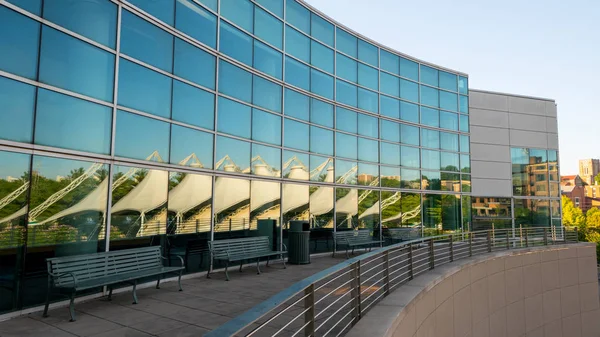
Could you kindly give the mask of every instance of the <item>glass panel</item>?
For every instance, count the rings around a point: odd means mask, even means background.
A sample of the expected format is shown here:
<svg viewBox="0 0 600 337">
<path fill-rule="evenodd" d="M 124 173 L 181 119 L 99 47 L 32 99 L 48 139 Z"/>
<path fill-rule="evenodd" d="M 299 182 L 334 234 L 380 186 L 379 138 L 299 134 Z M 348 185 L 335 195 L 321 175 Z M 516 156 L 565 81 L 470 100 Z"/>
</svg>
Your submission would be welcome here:
<svg viewBox="0 0 600 337">
<path fill-rule="evenodd" d="M 441 152 L 441 165 L 440 169 L 442 170 L 449 171 L 454 171 L 458 172 L 459 170 L 459 155 L 456 153 Z"/>
<path fill-rule="evenodd" d="M 143 10 L 149 14 L 168 24 L 168 25 L 173 26 L 174 14 L 174 7 L 173 1 L 158 1 L 136 0 L 130 0 L 131 3 Z M 182 1 L 188 2 L 189 1 L 183 0 L 177 0 Z"/>
<path fill-rule="evenodd" d="M 307 151 L 309 150 L 309 126 L 306 124 L 298 122 L 288 119 L 284 119 L 284 146 L 287 147 Z"/>
<path fill-rule="evenodd" d="M 310 152 L 328 155 L 333 155 L 333 132 L 328 130 L 317 127 L 311 126 L 310 129 Z"/>
<path fill-rule="evenodd" d="M 438 110 L 425 107 L 421 107 L 420 109 L 421 113 L 421 124 L 422 124 L 435 127 L 439 127 L 439 112 Z"/>
<path fill-rule="evenodd" d="M 471 156 L 462 154 L 460 155 L 461 167 L 460 165 L 461 172 L 471 173 L 470 164 L 470 157 Z"/>
<path fill-rule="evenodd" d="M 378 48 L 371 44 L 362 40 L 358 40 L 358 59 L 371 65 L 377 67 L 378 65 Z"/>
<path fill-rule="evenodd" d="M 359 137 L 358 140 L 358 159 L 361 160 L 375 162 L 379 162 L 379 155 L 378 148 L 379 146 L 378 141 Z"/>
<path fill-rule="evenodd" d="M 219 64 L 219 92 L 239 99 L 249 103 L 251 102 L 252 94 L 252 74 L 227 62 L 221 60 Z"/>
<path fill-rule="evenodd" d="M 404 191 L 401 195 L 403 216 L 402 217 L 402 227 L 410 227 L 417 228 L 421 227 L 421 195 L 416 193 L 404 193 Z"/>
<path fill-rule="evenodd" d="M 209 8 L 216 12 L 218 11 L 218 0 L 199 0 L 199 2 L 205 5 Z M 181 0 L 176 0 L 179 1 Z"/>
<path fill-rule="evenodd" d="M 400 79 L 400 97 L 407 100 L 415 102 L 419 102 L 419 93 L 418 84 L 413 82 L 402 79 Z"/>
<path fill-rule="evenodd" d="M 381 163 L 385 164 L 394 165 L 400 165 L 400 146 L 396 144 L 386 143 L 388 142 L 380 142 L 381 149 L 380 153 L 380 157 Z"/>
<path fill-rule="evenodd" d="M 458 115 L 453 113 L 442 111 L 440 111 L 440 127 L 444 129 L 454 130 L 458 130 Z"/>
<path fill-rule="evenodd" d="M 289 57 L 285 57 L 285 82 L 300 88 L 308 91 L 310 88 L 310 76 L 309 67 Z"/>
<path fill-rule="evenodd" d="M 333 77 L 321 72 L 311 68 L 311 92 L 321 96 L 329 99 L 333 99 L 334 97 Z"/>
<path fill-rule="evenodd" d="M 469 113 L 469 103 L 468 98 L 467 96 L 463 96 L 461 95 L 459 99 L 460 99 L 459 106 L 459 111 L 463 113 Z"/>
<path fill-rule="evenodd" d="M 286 11 L 285 13 L 286 17 L 286 21 L 293 25 L 307 34 L 310 34 L 310 29 L 311 19 L 309 10 L 295 1 L 294 0 L 286 1 Z"/>
<path fill-rule="evenodd" d="M 440 153 L 439 151 L 435 151 L 422 149 L 421 152 L 421 167 L 425 169 L 429 169 L 438 170 L 440 169 Z"/>
<path fill-rule="evenodd" d="M 400 101 L 398 100 L 381 95 L 380 98 L 380 113 L 383 115 L 394 118 L 399 118 L 400 116 Z"/>
<path fill-rule="evenodd" d="M 42 34 L 42 42 L 40 55 L 39 76 L 39 81 L 73 91 L 105 101 L 112 102 L 113 98 L 114 66 L 115 59 L 113 55 L 98 48 L 43 25 Z"/>
<path fill-rule="evenodd" d="M 550 200 L 536 199 L 515 199 L 514 201 L 515 227 L 548 227 L 550 224 Z"/>
<path fill-rule="evenodd" d="M 0 10 L 0 31 L 5 32 L 11 32 L 0 35 L 0 49 L 3 51 L 0 54 L 0 69 L 8 72 L 34 80 L 37 79 L 38 54 L 40 30 L 40 24 L 35 21 L 13 11 L 1 5 Z"/>
<path fill-rule="evenodd" d="M 459 130 L 462 132 L 469 132 L 469 117 L 466 115 L 460 115 L 459 120 L 460 124 L 459 126 Z"/>
<path fill-rule="evenodd" d="M 476 197 L 472 199 L 472 213 L 473 217 L 495 218 L 500 217 L 504 217 L 509 218 L 512 216 L 511 203 L 511 198 L 496 198 L 480 197 Z"/>
<path fill-rule="evenodd" d="M 374 138 L 378 138 L 378 118 L 359 113 L 358 116 L 358 134 L 365 136 Z"/>
<path fill-rule="evenodd" d="M 167 221 L 167 238 L 170 252 L 181 251 L 185 252 L 187 246 L 207 246 L 210 239 L 211 224 L 212 182 L 212 176 L 178 172 L 169 172 L 169 183 Z M 187 271 L 190 273 L 208 269 L 210 266 L 209 255 L 200 253 L 187 255 Z"/>
<path fill-rule="evenodd" d="M 249 142 L 234 139 L 222 136 L 217 136 L 216 159 L 215 157 L 216 162 L 215 169 L 227 172 L 249 173 L 250 169 L 251 150 Z"/>
<path fill-rule="evenodd" d="M 191 86 L 174 79 L 173 86 L 172 119 L 207 129 L 214 129 L 214 111 L 215 99 L 214 94 Z"/>
<path fill-rule="evenodd" d="M 118 104 L 124 106 L 166 118 L 170 118 L 171 98 L 171 90 L 172 82 L 171 78 L 131 62 L 120 58 L 119 67 L 118 100 Z"/>
<path fill-rule="evenodd" d="M 122 16 L 120 46 L 120 52 L 149 64 L 168 72 L 172 72 L 173 58 L 173 36 L 165 31 L 133 14 L 127 11 L 123 11 Z"/>
<path fill-rule="evenodd" d="M 422 188 L 426 190 L 442 190 L 441 181 L 441 173 L 439 172 L 427 171 L 422 171 Z"/>
<path fill-rule="evenodd" d="M 276 15 L 281 18 L 283 18 L 283 0 L 255 0 L 255 2 L 261 5 Z"/>
<path fill-rule="evenodd" d="M 249 139 L 251 136 L 251 107 L 219 96 L 218 101 L 217 131 Z"/>
<path fill-rule="evenodd" d="M 15 5 L 32 13 L 36 15 L 41 16 L 41 14 L 42 0 L 8 0 L 7 2 Z"/>
<path fill-rule="evenodd" d="M 289 221 L 309 220 L 309 185 L 289 184 L 283 184 L 282 189 L 282 209 L 283 221 L 282 225 L 283 233 L 283 240 L 286 244 L 289 225 Z M 331 200 L 330 204 L 334 204 Z M 308 245 L 312 247 L 314 245 Z"/>
<path fill-rule="evenodd" d="M 265 79 L 261 77 L 254 75 L 253 86 L 253 103 L 258 106 L 277 112 L 281 113 L 282 89 L 281 86 Z"/>
<path fill-rule="evenodd" d="M 339 107 L 336 107 L 336 127 L 337 129 L 353 133 L 357 133 L 357 113 L 353 111 Z"/>
<path fill-rule="evenodd" d="M 400 101 L 400 118 L 403 120 L 415 123 L 419 123 L 419 107 L 418 105 Z"/>
<path fill-rule="evenodd" d="M 220 8 L 220 14 L 224 17 L 243 29 L 251 33 L 255 32 L 253 28 L 254 16 L 254 5 L 248 0 L 222 0 Z"/>
<path fill-rule="evenodd" d="M 335 161 L 335 175 L 336 177 L 335 182 L 338 184 L 357 184 L 357 176 L 358 166 L 356 162 L 347 161 L 339 160 L 339 159 Z"/>
<path fill-rule="evenodd" d="M 420 171 L 418 170 L 414 170 L 403 168 L 401 170 L 401 188 L 414 189 L 420 189 L 421 187 L 421 182 Z"/>
<path fill-rule="evenodd" d="M 179 39 L 175 39 L 175 50 L 174 73 L 175 75 L 196 83 L 203 86 L 211 89 L 215 89 L 215 76 L 216 62 L 214 56 Z"/>
<path fill-rule="evenodd" d="M 110 148 L 112 124 L 112 108 L 92 103 L 43 89 L 39 89 L 37 99 L 37 106 L 35 136 L 36 144 L 59 147 L 68 149 L 92 152 L 103 154 L 110 154 Z"/>
<path fill-rule="evenodd" d="M 380 221 L 379 210 L 380 206 L 379 201 L 379 191 L 375 190 L 358 190 L 358 220 L 356 226 L 359 229 L 367 230 L 371 232 L 374 240 L 380 240 Z"/>
<path fill-rule="evenodd" d="M 430 148 L 439 149 L 440 147 L 440 140 L 439 131 L 438 131 L 422 128 L 421 131 L 421 142 L 422 146 Z"/>
<path fill-rule="evenodd" d="M 381 92 L 398 97 L 400 96 L 399 78 L 396 77 L 382 72 L 380 74 L 381 88 Z"/>
<path fill-rule="evenodd" d="M 459 75 L 458 86 L 459 92 L 462 94 L 468 94 L 468 80 L 466 77 L 460 76 Z"/>
<path fill-rule="evenodd" d="M 251 181 L 250 222 L 250 229 L 258 235 L 268 236 L 273 249 L 279 249 L 280 239 L 280 229 L 281 194 L 281 187 L 279 183 L 254 180 L 255 181 Z"/>
<path fill-rule="evenodd" d="M 381 186 L 391 188 L 400 188 L 400 178 L 401 180 L 400 171 L 400 167 L 392 167 L 380 165 L 381 182 Z"/>
<path fill-rule="evenodd" d="M 529 149 L 529 164 L 527 168 L 528 173 L 530 178 L 530 195 L 535 196 L 545 197 L 549 196 L 548 177 L 547 152 L 546 150 L 536 149 Z"/>
<path fill-rule="evenodd" d="M 461 184 L 461 188 L 462 192 L 471 192 L 471 177 L 470 175 L 462 174 L 461 177 L 462 182 Z"/>
<path fill-rule="evenodd" d="M 226 177 L 215 177 L 214 207 L 214 240 L 220 239 L 239 238 L 248 236 L 250 232 L 250 180 L 238 179 Z"/>
<path fill-rule="evenodd" d="M 458 79 L 457 81 L 457 75 L 443 71 L 439 71 L 439 84 L 440 88 L 441 88 L 457 92 Z"/>
<path fill-rule="evenodd" d="M 58 1 L 49 1 L 45 2 L 43 12 L 45 18 L 66 28 L 107 46 L 115 50 L 116 38 L 117 14 L 117 6 L 109 1 L 99 0 L 94 0 L 82 2 L 75 0 L 60 0 Z M 93 25 L 89 24 L 91 22 L 95 23 Z M 170 6 L 172 11 L 172 3 Z"/>
<path fill-rule="evenodd" d="M 281 150 L 278 148 L 271 147 L 258 144 L 252 144 L 252 162 L 251 164 L 252 174 L 263 176 L 276 177 L 281 177 Z M 277 196 L 279 193 L 277 191 Z"/>
<path fill-rule="evenodd" d="M 341 133 L 336 133 L 336 157 L 343 157 L 351 159 L 357 159 L 357 137 Z"/>
<path fill-rule="evenodd" d="M 336 75 L 345 79 L 356 83 L 358 76 L 358 65 L 356 61 L 339 53 L 336 53 Z"/>
<path fill-rule="evenodd" d="M 378 75 L 378 71 L 374 68 L 367 66 L 363 64 L 359 63 L 358 66 L 358 83 L 369 88 L 374 90 L 378 90 L 379 85 L 378 84 L 379 80 Z"/>
<path fill-rule="evenodd" d="M 301 119 L 308 121 L 309 119 L 309 112 L 310 108 L 309 103 L 309 97 L 292 90 L 285 88 L 285 103 L 284 112 L 286 115 Z"/>
<path fill-rule="evenodd" d="M 330 47 L 334 47 L 334 27 L 333 25 L 317 15 L 311 12 L 311 36 L 320 41 L 330 46 Z"/>
<path fill-rule="evenodd" d="M 440 137 L 441 149 L 446 150 L 458 152 L 459 150 L 459 139 L 458 134 L 448 133 L 444 132 L 440 132 Z"/>
<path fill-rule="evenodd" d="M 418 82 L 419 79 L 419 67 L 418 63 L 415 62 L 404 58 L 400 58 L 400 76 L 408 78 Z"/>
<path fill-rule="evenodd" d="M 462 195 L 464 196 L 461 196 L 462 220 L 462 226 L 461 230 L 466 231 L 470 230 L 472 229 L 471 222 L 471 196 L 466 195 Z"/>
<path fill-rule="evenodd" d="M 289 179 L 305 180 L 309 180 L 309 168 L 305 165 L 309 165 L 309 155 L 307 154 L 290 151 L 285 150 L 284 154 L 283 177 Z"/>
<path fill-rule="evenodd" d="M 0 290 L 0 312 L 4 312 L 18 309 L 19 294 L 18 287 L 18 281 L 23 269 L 24 260 L 22 256 L 26 242 L 27 210 L 28 189 L 30 181 L 29 174 L 31 155 L 0 151 L 0 198 L 3 202 L 0 211 L 0 249 L 2 256 L 0 263 L 0 277 L 3 281 L 3 286 Z"/>
<path fill-rule="evenodd" d="M 322 125 L 333 129 L 334 120 L 333 111 L 333 105 L 324 102 L 313 98 L 311 98 L 311 104 L 310 121 L 313 123 Z"/>
<path fill-rule="evenodd" d="M 397 123 L 382 119 L 381 120 L 381 130 L 380 128 L 381 139 L 383 139 L 394 142 L 400 142 L 400 131 L 399 124 Z"/>
<path fill-rule="evenodd" d="M 171 125 L 170 163 L 173 164 L 198 168 L 203 168 L 212 169 L 213 165 L 213 134 L 192 129 L 176 125 Z"/>
<path fill-rule="evenodd" d="M 402 203 L 402 196 L 401 192 L 381 191 L 381 216 L 382 230 L 385 234 L 389 228 L 397 228 L 401 226 L 403 216 Z M 419 204 L 419 210 L 420 208 L 420 202 Z"/>
<path fill-rule="evenodd" d="M 170 127 L 168 123 L 118 110 L 117 117 L 115 143 L 115 156 L 126 157 L 135 159 L 156 161 L 162 163 L 169 158 L 169 132 Z"/>
<path fill-rule="evenodd" d="M 513 195 L 518 196 L 530 196 L 529 189 L 530 184 L 529 179 L 529 172 L 530 168 L 529 157 L 529 150 L 525 148 L 511 148 L 512 172 Z"/>
<path fill-rule="evenodd" d="M 280 49 L 283 49 L 283 23 L 279 20 L 258 7 L 255 8 L 254 34 L 259 38 Z"/>
<path fill-rule="evenodd" d="M 358 88 L 358 108 L 369 111 L 374 113 L 378 113 L 378 94 L 374 92 L 362 88 Z"/>
<path fill-rule="evenodd" d="M 417 148 L 405 146 L 401 146 L 401 165 L 403 166 L 419 168 L 419 149 Z"/>
<path fill-rule="evenodd" d="M 309 63 L 311 54 L 310 53 L 310 38 L 307 37 L 289 26 L 286 26 L 285 31 L 285 49 L 286 53 L 290 54 L 303 61 Z"/>
<path fill-rule="evenodd" d="M 438 87 L 438 70 L 424 65 L 420 65 L 420 82 L 433 86 Z"/>
<path fill-rule="evenodd" d="M 336 49 L 352 57 L 357 58 L 357 38 L 352 35 L 341 29 L 337 28 L 336 31 Z"/>
<path fill-rule="evenodd" d="M 381 69 L 382 69 L 395 74 L 400 74 L 399 60 L 398 56 L 386 51 L 382 49 L 380 51 Z"/>
<path fill-rule="evenodd" d="M 470 152 L 470 143 L 469 136 L 464 135 L 460 135 L 460 151 L 463 152 Z"/>
<path fill-rule="evenodd" d="M 560 179 L 559 175 L 558 174 L 558 160 L 557 155 L 558 155 L 556 150 L 548 150 L 548 160 L 549 180 L 552 181 L 559 181 Z"/>
<path fill-rule="evenodd" d="M 560 207 L 561 205 L 561 201 L 559 200 L 551 200 L 551 214 L 553 218 L 560 218 L 561 216 L 561 211 Z"/>
<path fill-rule="evenodd" d="M 439 93 L 440 96 L 439 99 L 440 108 L 452 111 L 458 111 L 458 96 L 455 94 L 440 90 Z"/>
<path fill-rule="evenodd" d="M 176 5 L 176 28 L 181 31 L 204 44 L 212 48 L 216 48 L 217 28 L 217 20 L 216 16 L 190 0 L 177 0 Z"/>
<path fill-rule="evenodd" d="M 221 21 L 220 26 L 220 38 L 219 49 L 225 54 L 247 65 L 252 66 L 253 56 L 253 40 L 251 36 L 244 33 L 224 21 Z"/>
<path fill-rule="evenodd" d="M 334 54 L 333 50 L 315 41 L 311 41 L 311 63 L 312 65 L 330 73 L 334 73 Z"/>
<path fill-rule="evenodd" d="M 439 94 L 439 90 L 429 87 L 421 85 L 420 84 L 421 93 L 420 98 L 420 102 L 423 104 L 435 107 L 439 107 L 439 100 L 438 96 Z"/>
<path fill-rule="evenodd" d="M 257 109 L 253 109 L 252 116 L 252 139 L 263 142 L 270 143 L 276 145 L 281 145 L 281 117 Z"/>
<path fill-rule="evenodd" d="M 336 101 L 345 104 L 356 107 L 357 105 L 357 87 L 348 83 L 336 79 Z"/>
<path fill-rule="evenodd" d="M 0 139 L 4 139 L 29 143 L 32 141 L 33 126 L 33 120 L 35 104 L 35 96 L 36 88 L 32 86 L 3 77 L 0 77 Z"/>
<path fill-rule="evenodd" d="M 310 181 L 326 182 L 333 183 L 334 181 L 334 162 L 333 158 L 329 157 L 330 158 L 313 155 L 310 155 Z"/>
<path fill-rule="evenodd" d="M 419 134 L 419 128 L 417 127 L 404 124 L 400 124 L 401 134 L 401 142 L 406 144 L 415 145 L 417 146 L 420 145 Z"/>
</svg>

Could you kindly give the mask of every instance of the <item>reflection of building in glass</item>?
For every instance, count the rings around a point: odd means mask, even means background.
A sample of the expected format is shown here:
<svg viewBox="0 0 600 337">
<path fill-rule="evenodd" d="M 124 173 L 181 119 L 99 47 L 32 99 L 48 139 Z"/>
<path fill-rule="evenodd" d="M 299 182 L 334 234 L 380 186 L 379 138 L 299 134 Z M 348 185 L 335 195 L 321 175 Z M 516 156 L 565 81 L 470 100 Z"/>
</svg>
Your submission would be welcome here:
<svg viewBox="0 0 600 337">
<path fill-rule="evenodd" d="M 594 179 L 600 172 L 600 159 L 584 159 L 579 161 L 579 175 L 584 182 L 588 185 L 594 185 Z"/>
</svg>

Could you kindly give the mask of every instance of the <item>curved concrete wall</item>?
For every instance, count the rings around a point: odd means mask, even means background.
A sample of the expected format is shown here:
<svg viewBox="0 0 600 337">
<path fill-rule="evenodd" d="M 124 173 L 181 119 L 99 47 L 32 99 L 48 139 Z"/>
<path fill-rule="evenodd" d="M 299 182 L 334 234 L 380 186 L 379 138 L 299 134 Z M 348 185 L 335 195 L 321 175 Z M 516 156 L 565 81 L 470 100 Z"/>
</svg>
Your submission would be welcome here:
<svg viewBox="0 0 600 337">
<path fill-rule="evenodd" d="M 417 277 L 393 292 L 365 315 L 347 335 L 348 337 L 369 336 L 418 337 L 425 336 L 446 337 L 600 337 L 600 310 L 595 245 L 582 243 L 578 244 L 501 252 L 464 260 L 442 266 Z"/>
</svg>

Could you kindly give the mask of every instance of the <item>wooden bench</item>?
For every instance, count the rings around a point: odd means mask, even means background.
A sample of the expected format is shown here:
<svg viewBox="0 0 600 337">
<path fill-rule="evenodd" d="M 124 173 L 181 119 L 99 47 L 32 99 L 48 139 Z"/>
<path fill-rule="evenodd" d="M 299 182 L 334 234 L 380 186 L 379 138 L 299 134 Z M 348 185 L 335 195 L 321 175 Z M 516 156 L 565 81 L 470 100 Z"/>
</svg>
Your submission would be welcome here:
<svg viewBox="0 0 600 337">
<path fill-rule="evenodd" d="M 374 240 L 371 234 L 370 230 L 352 230 L 348 231 L 342 231 L 333 233 L 336 250 L 338 246 L 345 246 L 346 250 L 346 257 L 349 258 L 348 250 L 352 248 L 352 254 L 354 254 L 354 249 L 358 247 L 363 247 L 371 249 L 373 245 L 380 244 L 383 242 L 380 240 Z M 334 250 L 333 256 L 335 256 L 335 252 Z"/>
<path fill-rule="evenodd" d="M 168 273 L 178 273 L 179 290 L 182 291 L 181 284 L 181 278 L 184 267 L 184 260 L 180 258 L 181 266 L 173 267 L 164 267 L 162 261 L 167 259 L 161 256 L 161 247 L 157 246 L 147 247 L 90 254 L 51 258 L 47 259 L 48 286 L 43 317 L 47 317 L 51 290 L 55 289 L 67 291 L 70 295 L 70 311 L 71 321 L 75 321 L 74 300 L 76 292 L 103 286 L 109 286 L 108 298 L 110 301 L 114 284 L 125 282 L 133 283 L 133 303 L 138 304 L 136 290 L 137 282 L 140 278 L 158 276 L 156 288 L 159 289 L 162 275 Z"/>
<path fill-rule="evenodd" d="M 397 241 L 404 241 L 416 239 L 420 237 L 421 231 L 419 228 L 404 227 L 400 228 L 390 228 L 384 231 L 384 236 L 392 241 L 392 242 Z"/>
<path fill-rule="evenodd" d="M 235 239 L 217 240 L 209 242 L 209 247 L 212 259 L 225 261 L 226 265 L 225 272 L 227 281 L 229 281 L 228 268 L 230 262 L 240 262 L 240 272 L 242 271 L 243 261 L 248 260 L 256 259 L 257 267 L 257 274 L 261 274 L 259 266 L 260 258 L 267 257 L 267 267 L 271 256 L 279 256 L 283 262 L 284 270 L 286 267 L 284 257 L 287 253 L 287 249 L 284 244 L 284 250 L 280 251 L 273 250 L 268 236 L 261 236 L 259 237 L 252 237 Z M 210 270 L 207 274 L 207 278 L 210 278 Z"/>
</svg>

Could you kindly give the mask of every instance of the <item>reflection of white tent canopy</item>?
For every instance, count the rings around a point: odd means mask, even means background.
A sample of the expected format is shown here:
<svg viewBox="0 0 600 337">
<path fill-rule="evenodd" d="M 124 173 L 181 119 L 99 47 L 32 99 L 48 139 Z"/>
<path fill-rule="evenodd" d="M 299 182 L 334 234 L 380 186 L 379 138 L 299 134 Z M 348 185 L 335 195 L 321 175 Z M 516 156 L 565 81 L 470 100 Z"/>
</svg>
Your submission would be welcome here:
<svg viewBox="0 0 600 337">
<path fill-rule="evenodd" d="M 140 213 L 144 213 L 156 209 L 166 202 L 166 192 L 168 188 L 168 172 L 160 170 L 148 170 L 147 174 L 139 184 L 125 196 L 121 199 L 113 206 L 111 211 L 113 214 L 124 211 L 135 211 Z"/>
<path fill-rule="evenodd" d="M 311 214 L 316 216 L 324 214 L 332 210 L 333 208 L 333 187 L 321 186 L 315 191 L 311 194 L 310 199 L 310 208 Z M 327 169 L 327 174 L 324 182 L 333 182 L 334 174 L 332 166 Z"/>
<path fill-rule="evenodd" d="M 374 215 L 378 216 L 379 214 L 380 203 L 378 202 L 377 202 L 372 206 L 370 207 L 361 214 L 360 214 L 358 218 L 361 219 L 368 216 Z"/>
<path fill-rule="evenodd" d="M 251 181 L 251 211 L 258 209 L 265 205 L 273 202 L 280 199 L 280 193 L 279 184 L 274 182 L 260 181 Z M 256 175 L 265 176 L 273 176 L 273 174 L 268 170 L 267 165 L 254 165 L 254 171 Z"/>
<path fill-rule="evenodd" d="M 208 176 L 193 174 L 187 174 L 180 183 L 169 192 L 169 197 L 168 210 L 178 214 L 182 214 L 202 204 L 210 199 L 212 194 L 211 183 L 212 185 L 212 178 Z"/>
<path fill-rule="evenodd" d="M 284 184 L 283 189 L 283 214 L 303 206 L 307 205 L 307 199 L 309 192 L 309 185 L 303 184 Z M 290 171 L 289 178 L 296 179 L 303 179 L 307 181 L 309 174 L 303 166 L 293 166 Z"/>
<path fill-rule="evenodd" d="M 249 193 L 250 181 L 243 179 L 238 179 L 221 177 L 217 177 L 215 185 L 214 210 L 215 213 L 219 213 L 237 204 L 249 199 Z M 231 165 L 226 165 L 224 170 L 230 172 L 236 169 Z"/>
<path fill-rule="evenodd" d="M 37 223 L 39 225 L 50 222 L 71 215 L 83 212 L 90 211 L 95 211 L 105 213 L 106 209 L 106 203 L 108 187 L 108 178 L 105 178 L 94 190 L 83 199 L 73 206 L 62 211 L 52 216 L 45 220 L 41 221 Z"/>
<path fill-rule="evenodd" d="M 13 220 L 26 214 L 28 210 L 28 207 L 26 206 L 20 209 L 16 212 L 2 219 L 0 219 L 0 224 L 8 222 Z"/>
<path fill-rule="evenodd" d="M 358 189 L 351 189 L 348 194 L 336 202 L 336 212 L 339 213 L 351 215 L 354 215 L 358 213 Z"/>
</svg>

